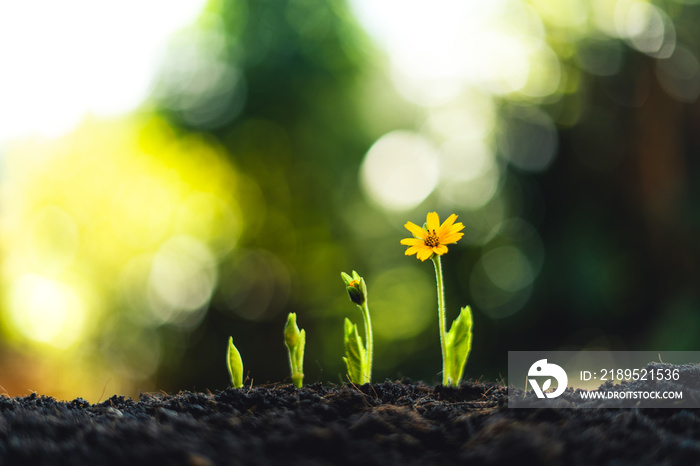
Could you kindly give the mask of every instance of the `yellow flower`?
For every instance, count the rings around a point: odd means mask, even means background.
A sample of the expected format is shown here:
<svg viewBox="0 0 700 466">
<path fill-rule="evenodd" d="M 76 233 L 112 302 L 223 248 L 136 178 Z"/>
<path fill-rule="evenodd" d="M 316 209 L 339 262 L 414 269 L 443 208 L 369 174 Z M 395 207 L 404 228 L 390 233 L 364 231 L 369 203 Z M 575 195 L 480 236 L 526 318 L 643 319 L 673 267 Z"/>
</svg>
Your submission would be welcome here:
<svg viewBox="0 0 700 466">
<path fill-rule="evenodd" d="M 424 229 L 411 222 L 406 222 L 405 227 L 416 237 L 401 239 L 401 245 L 411 246 L 405 251 L 405 255 L 409 255 L 416 254 L 417 258 L 423 261 L 433 256 L 433 254 L 442 255 L 448 252 L 447 244 L 455 244 L 464 234 L 460 232 L 465 226 L 461 223 L 454 223 L 458 216 L 453 214 L 440 225 L 438 214 L 435 212 L 427 213 L 427 221 Z"/>
</svg>

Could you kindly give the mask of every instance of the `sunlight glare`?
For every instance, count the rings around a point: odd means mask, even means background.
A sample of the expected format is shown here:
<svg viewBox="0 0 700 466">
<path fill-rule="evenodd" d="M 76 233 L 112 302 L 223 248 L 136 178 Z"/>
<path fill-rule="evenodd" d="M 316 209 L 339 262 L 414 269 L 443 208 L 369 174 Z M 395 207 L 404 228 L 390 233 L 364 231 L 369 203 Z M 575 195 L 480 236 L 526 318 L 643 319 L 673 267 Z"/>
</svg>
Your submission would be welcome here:
<svg viewBox="0 0 700 466">
<path fill-rule="evenodd" d="M 105 1 L 69 0 L 58 2 L 43 0 L 27 0 L 15 2 L 0 2 L 0 86 L 0 141 L 35 132 L 49 136 L 57 136 L 70 130 L 87 114 L 109 115 L 125 113 L 139 106 L 147 95 L 168 35 L 191 22 L 204 6 L 206 0 L 188 0 L 173 2 L 158 0 L 143 2 L 136 0 Z"/>
<path fill-rule="evenodd" d="M 10 318 L 20 333 L 27 338 L 35 342 L 46 343 L 58 348 L 67 348 L 82 336 L 82 330 L 85 318 L 85 312 L 84 303 L 72 287 L 60 282 L 35 274 L 26 274 L 11 283 L 10 296 Z"/>
<path fill-rule="evenodd" d="M 417 134 L 407 131 L 396 131 L 386 134 L 376 141 L 367 153 L 361 169 L 361 178 L 363 186 L 369 198 L 381 206 L 389 210 L 402 211 L 410 210 L 422 202 L 436 187 L 439 177 L 438 154 L 430 141 Z"/>
<path fill-rule="evenodd" d="M 620 19 L 619 29 L 621 30 L 621 36 L 628 38 L 633 47 L 641 52 L 657 58 L 667 58 L 671 56 L 676 45 L 676 37 L 675 28 L 669 17 L 659 8 L 648 3 L 638 2 L 632 4 L 624 17 L 624 20 Z"/>
<path fill-rule="evenodd" d="M 200 309 L 208 304 L 218 279 L 215 259 L 207 247 L 195 238 L 183 235 L 172 237 L 165 243 L 154 256 L 149 281 L 149 296 L 151 303 L 151 310 L 164 322 L 180 323 L 192 312 Z"/>
</svg>

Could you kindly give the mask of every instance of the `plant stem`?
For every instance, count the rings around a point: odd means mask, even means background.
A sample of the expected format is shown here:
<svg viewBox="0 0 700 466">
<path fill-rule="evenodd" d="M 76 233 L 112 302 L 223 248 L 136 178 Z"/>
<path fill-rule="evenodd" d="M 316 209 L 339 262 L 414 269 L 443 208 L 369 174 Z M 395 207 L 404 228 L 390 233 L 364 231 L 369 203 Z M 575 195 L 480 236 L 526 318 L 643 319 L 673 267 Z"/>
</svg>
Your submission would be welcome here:
<svg viewBox="0 0 700 466">
<path fill-rule="evenodd" d="M 440 255 L 434 254 L 431 258 L 434 264 L 436 275 L 438 302 L 439 330 L 443 365 L 443 385 L 447 386 L 449 383 L 446 365 L 447 358 L 446 335 L 446 315 L 444 293 L 444 287 Z"/>
<path fill-rule="evenodd" d="M 367 383 L 371 383 L 372 366 L 373 358 L 373 336 L 370 317 L 367 300 L 365 295 L 365 300 L 362 305 L 358 306 L 360 309 L 363 315 L 365 326 L 366 355 L 367 361 Z"/>
<path fill-rule="evenodd" d="M 289 349 L 288 352 L 291 371 L 291 375 L 293 383 L 297 388 L 301 388 L 302 384 L 303 377 L 303 373 L 300 373 L 299 369 L 295 363 L 294 356 L 291 349 Z"/>
</svg>

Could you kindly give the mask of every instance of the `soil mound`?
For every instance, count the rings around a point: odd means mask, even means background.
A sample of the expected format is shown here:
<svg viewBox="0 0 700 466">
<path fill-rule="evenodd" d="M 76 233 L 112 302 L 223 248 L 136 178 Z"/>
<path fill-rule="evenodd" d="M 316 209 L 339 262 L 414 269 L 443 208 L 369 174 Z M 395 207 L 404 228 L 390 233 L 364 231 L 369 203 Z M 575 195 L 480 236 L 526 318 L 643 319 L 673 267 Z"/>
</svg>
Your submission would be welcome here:
<svg viewBox="0 0 700 466">
<path fill-rule="evenodd" d="M 143 394 L 138 401 L 118 396 L 94 405 L 80 399 L 64 402 L 35 394 L 18 398 L 0 398 L 0 461 L 4 464 L 80 464 L 264 465 L 391 464 L 545 464 L 560 465 L 625 464 L 691 464 L 700 462 L 700 420 L 695 409 L 634 409 L 625 408 L 587 409 L 573 404 L 563 409 L 512 409 L 507 406 L 507 388 L 495 383 L 466 382 L 458 388 L 434 387 L 405 380 L 356 387 L 349 385 L 339 387 L 316 384 L 297 389 L 290 385 L 226 390 L 210 394 L 185 392 L 175 395 Z"/>
</svg>

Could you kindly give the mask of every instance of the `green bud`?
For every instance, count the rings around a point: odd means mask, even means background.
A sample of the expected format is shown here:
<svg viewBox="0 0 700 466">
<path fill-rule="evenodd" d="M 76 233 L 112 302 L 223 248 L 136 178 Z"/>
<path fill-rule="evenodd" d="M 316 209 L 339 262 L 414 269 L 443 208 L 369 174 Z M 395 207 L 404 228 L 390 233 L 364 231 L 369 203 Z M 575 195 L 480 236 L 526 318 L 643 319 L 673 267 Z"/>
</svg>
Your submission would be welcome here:
<svg viewBox="0 0 700 466">
<path fill-rule="evenodd" d="M 287 321 L 284 330 L 284 338 L 288 351 L 292 380 L 297 389 L 302 386 L 304 377 L 303 368 L 303 364 L 305 344 L 305 330 L 300 330 L 296 324 L 296 313 L 289 313 Z"/>
<path fill-rule="evenodd" d="M 300 338 L 300 332 L 298 327 L 296 323 L 296 313 L 289 313 L 287 322 L 284 329 L 284 333 L 285 343 L 288 348 L 293 348 L 297 346 Z"/>
<path fill-rule="evenodd" d="M 361 291 L 357 288 L 351 286 L 347 286 L 346 289 L 348 293 L 350 300 L 354 303 L 358 305 L 362 305 L 364 302 L 364 296 Z"/>
<path fill-rule="evenodd" d="M 231 381 L 234 388 L 241 388 L 243 385 L 243 363 L 239 352 L 233 343 L 232 337 L 230 337 L 228 342 L 227 361 L 227 366 Z"/>
<path fill-rule="evenodd" d="M 367 288 L 364 279 L 355 271 L 353 271 L 351 276 L 341 271 L 341 277 L 346 285 L 346 290 L 348 293 L 350 300 L 354 303 L 360 306 L 366 301 L 367 295 Z"/>
</svg>

